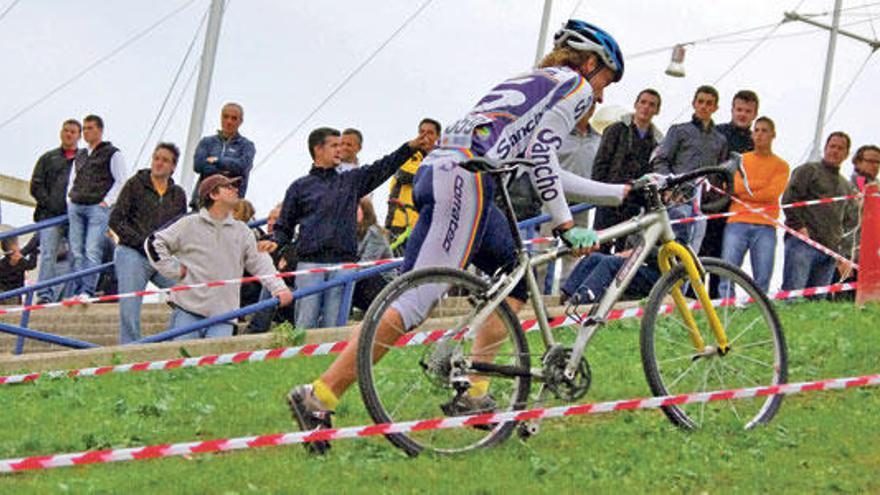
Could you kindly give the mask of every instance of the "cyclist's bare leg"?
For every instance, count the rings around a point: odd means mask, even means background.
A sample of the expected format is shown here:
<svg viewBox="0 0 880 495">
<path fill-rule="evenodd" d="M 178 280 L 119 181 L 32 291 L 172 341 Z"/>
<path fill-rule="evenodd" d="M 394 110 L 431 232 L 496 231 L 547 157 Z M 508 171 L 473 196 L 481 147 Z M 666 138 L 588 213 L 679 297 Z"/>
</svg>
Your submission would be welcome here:
<svg viewBox="0 0 880 495">
<path fill-rule="evenodd" d="M 357 325 L 348 341 L 348 344 L 325 372 L 321 375 L 320 380 L 324 382 L 337 397 L 341 397 L 349 387 L 357 381 L 357 349 L 361 326 Z M 387 351 L 389 346 L 393 344 L 399 337 L 405 333 L 403 321 L 398 312 L 390 308 L 382 317 L 376 332 L 376 340 L 380 345 L 375 346 L 373 357 L 374 362 L 379 360 Z"/>
<path fill-rule="evenodd" d="M 493 312 L 478 332 L 475 339 L 472 351 L 472 359 L 476 362 L 491 362 L 494 360 L 498 347 L 508 340 L 505 330 L 497 314 Z M 515 314 L 518 314 L 524 302 L 516 298 L 511 297 L 507 297 L 506 301 Z"/>
<path fill-rule="evenodd" d="M 357 380 L 357 346 L 361 328 L 359 324 L 355 329 L 346 346 L 329 368 L 321 375 L 320 380 L 329 387 L 336 397 L 341 397 Z M 498 317 L 493 313 L 477 334 L 473 348 L 474 360 L 481 362 L 491 362 L 494 358 L 498 343 L 506 340 L 505 332 Z M 399 313 L 393 309 L 389 309 L 381 318 L 376 334 L 376 342 L 380 345 L 374 346 L 373 357 L 374 362 L 378 361 L 387 351 L 390 346 L 405 333 L 403 321 Z M 523 304 L 519 299 L 508 297 L 507 301 L 514 313 L 518 313 Z"/>
</svg>

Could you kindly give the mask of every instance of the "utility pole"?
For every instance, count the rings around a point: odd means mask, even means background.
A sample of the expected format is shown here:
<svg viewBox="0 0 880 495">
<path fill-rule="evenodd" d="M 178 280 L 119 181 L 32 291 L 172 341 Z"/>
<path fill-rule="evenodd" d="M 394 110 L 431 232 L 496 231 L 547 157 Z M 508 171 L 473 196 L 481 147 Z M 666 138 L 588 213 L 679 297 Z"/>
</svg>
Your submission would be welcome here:
<svg viewBox="0 0 880 495">
<path fill-rule="evenodd" d="M 831 26 L 820 23 L 812 19 L 793 12 L 784 13 L 786 21 L 799 21 L 830 31 L 822 89 L 812 150 L 810 154 L 810 161 L 820 160 L 822 153 L 822 141 L 827 103 L 832 77 L 834 56 L 836 49 L 836 43 L 838 34 L 863 42 L 871 46 L 873 51 L 880 49 L 880 41 L 869 39 L 851 32 L 839 29 L 840 15 L 842 0 L 835 0 Z"/>
<path fill-rule="evenodd" d="M 192 191 L 195 175 L 194 171 L 193 156 L 198 143 L 202 135 L 207 102 L 210 91 L 214 65 L 224 10 L 224 0 L 212 0 L 211 3 L 207 28 L 202 53 L 196 90 L 183 160 L 183 167 L 181 173 L 181 185 L 188 193 Z"/>
<path fill-rule="evenodd" d="M 536 52 L 535 63 L 536 67 L 543 57 L 546 40 L 548 24 L 552 8 L 552 0 L 545 0 L 543 10 L 539 35 Z"/>
</svg>

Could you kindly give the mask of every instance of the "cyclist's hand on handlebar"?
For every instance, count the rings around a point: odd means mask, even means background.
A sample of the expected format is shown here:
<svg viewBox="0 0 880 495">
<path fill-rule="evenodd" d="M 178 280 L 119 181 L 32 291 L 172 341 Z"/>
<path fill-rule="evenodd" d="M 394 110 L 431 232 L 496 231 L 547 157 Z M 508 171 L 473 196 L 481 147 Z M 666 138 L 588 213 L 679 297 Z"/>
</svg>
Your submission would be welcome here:
<svg viewBox="0 0 880 495">
<path fill-rule="evenodd" d="M 666 176 L 661 174 L 653 173 L 649 173 L 644 175 L 643 175 L 634 181 L 631 186 L 631 190 L 639 190 L 644 188 L 650 185 L 655 185 L 658 189 L 662 187 L 665 183 Z"/>
<path fill-rule="evenodd" d="M 571 248 L 573 256 L 585 256 L 599 249 L 599 238 L 597 232 L 591 229 L 574 226 L 558 234 L 565 244 Z"/>
</svg>

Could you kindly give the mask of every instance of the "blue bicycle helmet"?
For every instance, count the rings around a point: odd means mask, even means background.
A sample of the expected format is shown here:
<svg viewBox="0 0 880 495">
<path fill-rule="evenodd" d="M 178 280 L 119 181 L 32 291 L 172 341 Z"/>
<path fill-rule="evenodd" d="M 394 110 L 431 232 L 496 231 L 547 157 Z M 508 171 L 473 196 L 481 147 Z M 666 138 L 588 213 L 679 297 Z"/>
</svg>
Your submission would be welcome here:
<svg viewBox="0 0 880 495">
<path fill-rule="evenodd" d="M 614 82 L 620 81 L 624 72 L 624 59 L 619 46 L 612 36 L 597 26 L 575 19 L 571 19 L 554 35 L 554 46 L 559 47 L 565 45 L 577 50 L 595 53 L 606 66 L 616 73 Z"/>
</svg>

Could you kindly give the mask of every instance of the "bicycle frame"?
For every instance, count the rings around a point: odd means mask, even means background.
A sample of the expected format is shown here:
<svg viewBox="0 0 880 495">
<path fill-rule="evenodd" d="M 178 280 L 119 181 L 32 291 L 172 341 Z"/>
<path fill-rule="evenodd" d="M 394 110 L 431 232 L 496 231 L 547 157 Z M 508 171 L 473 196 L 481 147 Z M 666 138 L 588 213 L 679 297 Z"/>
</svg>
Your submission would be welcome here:
<svg viewBox="0 0 880 495">
<path fill-rule="evenodd" d="M 673 291 L 673 298 L 677 308 L 686 322 L 696 354 L 718 353 L 725 354 L 728 349 L 727 338 L 702 280 L 704 272 L 698 258 L 691 249 L 676 242 L 668 214 L 665 209 L 658 209 L 643 214 L 599 232 L 599 242 L 603 243 L 636 233 L 642 233 L 641 241 L 629 256 L 600 300 L 592 306 L 591 311 L 579 330 L 564 372 L 569 379 L 573 378 L 589 343 L 617 301 L 626 290 L 638 270 L 646 260 L 653 245 L 662 244 L 657 259 L 663 274 L 680 264 L 684 266 L 692 289 L 697 295 L 703 309 L 707 312 L 709 323 L 718 344 L 717 348 L 707 347 L 701 333 L 681 291 L 681 282 Z M 542 295 L 532 268 L 546 264 L 570 252 L 568 247 L 559 247 L 531 257 L 524 247 L 521 237 L 513 227 L 514 241 L 517 246 L 517 265 L 508 276 L 501 277 L 489 291 L 490 299 L 471 321 L 470 328 L 479 328 L 524 277 L 545 347 L 549 349 L 556 344 L 550 329 Z M 510 225 L 516 225 L 511 207 L 506 212 Z M 532 376 L 541 380 L 541 372 L 534 370 Z M 504 199 L 510 202 L 506 188 L 502 188 Z"/>
</svg>

